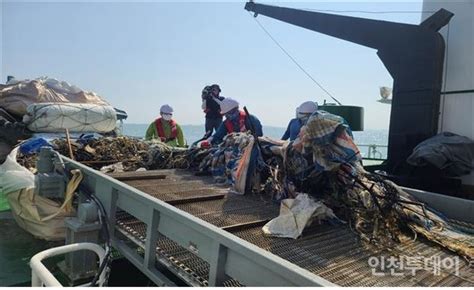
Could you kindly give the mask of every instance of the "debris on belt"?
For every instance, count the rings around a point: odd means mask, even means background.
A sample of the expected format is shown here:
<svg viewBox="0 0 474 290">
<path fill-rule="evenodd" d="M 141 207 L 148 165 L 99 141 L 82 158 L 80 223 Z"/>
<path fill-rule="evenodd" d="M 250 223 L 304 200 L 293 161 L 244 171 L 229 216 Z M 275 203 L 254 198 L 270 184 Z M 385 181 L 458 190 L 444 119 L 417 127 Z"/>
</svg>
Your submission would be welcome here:
<svg viewBox="0 0 474 290">
<path fill-rule="evenodd" d="M 352 133 L 341 117 L 326 113 L 320 114 L 316 113 L 311 116 L 307 123 L 301 130 L 299 137 L 294 142 L 281 142 L 266 137 L 260 138 L 258 143 L 253 141 L 253 136 L 248 133 L 230 133 L 219 146 L 201 154 L 207 154 L 199 166 L 199 170 L 211 172 L 217 182 L 226 182 L 233 187 L 234 191 L 241 194 L 251 192 L 271 195 L 276 202 L 298 198 L 298 192 L 304 192 L 334 211 L 335 215 L 348 222 L 362 240 L 371 245 L 382 248 L 392 247 L 406 240 L 409 234 L 420 235 L 468 259 L 474 258 L 474 236 L 453 225 L 441 214 L 430 208 L 392 182 L 385 180 L 378 175 L 367 172 L 362 166 L 360 153 L 352 138 Z M 286 234 L 279 232 L 274 235 L 297 237 L 302 226 L 298 223 L 296 228 L 288 229 Z M 291 213 L 295 217 L 302 216 L 307 217 L 306 210 L 296 209 Z M 264 228 L 264 232 L 270 233 L 269 226 L 276 227 L 278 219 Z"/>
<path fill-rule="evenodd" d="M 313 114 L 302 129 L 299 137 L 287 146 L 283 153 L 283 157 L 286 174 L 280 186 L 290 192 L 290 181 L 298 192 L 306 192 L 321 200 L 336 213 L 338 217 L 345 218 L 364 241 L 382 248 L 390 247 L 396 243 L 403 242 L 404 232 L 412 231 L 415 235 L 419 234 L 432 241 L 463 256 L 468 259 L 474 258 L 474 236 L 454 226 L 442 215 L 424 204 L 392 182 L 384 179 L 378 175 L 366 171 L 362 166 L 359 151 L 353 140 L 347 127 L 336 116 L 328 114 Z"/>
<path fill-rule="evenodd" d="M 296 239 L 302 234 L 304 229 L 309 226 L 315 221 L 319 222 L 325 219 L 338 219 L 331 209 L 329 208 L 321 202 L 316 202 L 306 194 L 300 192 L 295 199 L 283 199 L 280 205 L 280 212 L 279 216 L 273 219 L 263 226 L 262 231 L 267 235 L 277 237 L 283 237 Z"/>
<path fill-rule="evenodd" d="M 431 209 L 395 184 L 375 174 L 367 172 L 362 166 L 360 153 L 352 138 L 352 133 L 341 117 L 326 113 L 322 114 L 314 113 L 302 128 L 299 137 L 291 143 L 260 136 L 257 142 L 249 132 L 228 134 L 219 146 L 205 149 L 193 147 L 187 149 L 171 147 L 161 142 L 151 142 L 129 137 L 105 138 L 81 138 L 71 143 L 74 159 L 96 169 L 104 171 L 127 171 L 178 168 L 195 170 L 200 174 L 208 174 L 213 176 L 216 182 L 229 184 L 234 192 L 240 194 L 254 193 L 270 195 L 276 203 L 284 200 L 283 205 L 294 206 L 306 195 L 300 197 L 300 192 L 306 193 L 317 203 L 324 205 L 325 216 L 336 216 L 347 222 L 364 241 L 377 247 L 386 248 L 405 241 L 409 234 L 419 235 L 469 259 L 474 258 L 474 236 L 453 225 L 442 214 Z M 285 234 L 281 233 L 281 218 L 273 221 L 266 225 L 264 232 L 282 236 L 298 237 L 303 233 L 304 227 L 299 221 Z M 306 209 L 302 211 L 296 207 L 291 209 L 291 216 L 307 221 L 303 224 L 308 224 L 314 214 L 308 214 Z M 62 155 L 69 156 L 68 144 L 63 138 L 51 143 Z M 19 163 L 28 168 L 34 167 L 35 154 L 21 156 Z M 280 227 L 280 233 L 276 231 L 277 223 Z"/>
<path fill-rule="evenodd" d="M 71 140 L 72 155 L 73 159 L 88 166 L 98 170 L 106 166 L 119 163 L 123 165 L 123 171 L 127 171 L 163 169 L 179 168 L 181 169 L 198 168 L 201 162 L 209 153 L 208 149 L 192 148 L 188 149 L 173 147 L 157 140 L 147 141 L 137 138 L 121 136 L 119 137 L 93 137 L 87 135 L 77 139 Z M 43 146 L 47 144 L 51 146 L 62 155 L 70 157 L 68 143 L 65 138 L 52 140 L 47 142 L 39 138 L 35 139 L 31 139 L 32 146 L 26 146 L 29 150 L 23 150 L 23 154 L 19 154 L 18 163 L 27 168 L 34 171 L 38 149 L 28 147 Z M 111 168 L 104 168 L 103 171 L 110 172 Z M 116 168 L 115 171 L 122 169 Z"/>
</svg>

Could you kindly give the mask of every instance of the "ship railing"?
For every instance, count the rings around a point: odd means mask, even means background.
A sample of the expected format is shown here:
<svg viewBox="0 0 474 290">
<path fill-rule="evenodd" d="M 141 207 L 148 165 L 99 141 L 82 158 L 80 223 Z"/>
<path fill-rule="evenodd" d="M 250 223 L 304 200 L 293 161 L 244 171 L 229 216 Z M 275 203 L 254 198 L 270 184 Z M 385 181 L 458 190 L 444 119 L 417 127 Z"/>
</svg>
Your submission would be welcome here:
<svg viewBox="0 0 474 290">
<path fill-rule="evenodd" d="M 49 287 L 64 287 L 46 267 L 42 262 L 44 259 L 55 256 L 69 253 L 82 250 L 87 250 L 95 252 L 99 258 L 100 265 L 104 259 L 105 255 L 105 250 L 97 244 L 89 243 L 76 243 L 48 249 L 37 254 L 31 258 L 30 262 L 30 266 L 32 270 L 31 287 L 40 287 L 44 286 Z M 98 286 L 103 286 L 105 279 L 105 271 L 103 271 L 98 280 Z M 88 285 L 80 285 L 83 286 L 90 286 Z"/>
<path fill-rule="evenodd" d="M 387 156 L 387 150 L 388 146 L 386 145 L 374 144 L 357 144 L 360 150 L 360 152 L 364 160 L 368 160 L 381 161 L 386 160 Z"/>
</svg>

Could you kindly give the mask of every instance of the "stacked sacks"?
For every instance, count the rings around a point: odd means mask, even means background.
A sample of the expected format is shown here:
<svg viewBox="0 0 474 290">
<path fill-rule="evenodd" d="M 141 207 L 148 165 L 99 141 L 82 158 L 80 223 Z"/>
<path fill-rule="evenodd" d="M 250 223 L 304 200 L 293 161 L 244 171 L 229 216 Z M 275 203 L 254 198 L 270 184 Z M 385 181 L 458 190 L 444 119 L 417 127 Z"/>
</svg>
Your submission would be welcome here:
<svg viewBox="0 0 474 290">
<path fill-rule="evenodd" d="M 10 83 L 6 85 L 0 85 L 0 107 L 4 108 L 9 113 L 16 117 L 21 117 L 26 114 L 26 110 L 28 106 L 34 103 L 76 103 L 102 105 L 109 105 L 106 101 L 99 96 L 92 92 L 84 91 L 68 83 L 45 77 L 42 77 L 34 80 L 26 80 Z"/>
<path fill-rule="evenodd" d="M 17 121 L 23 120 L 30 130 L 34 132 L 64 132 L 64 128 L 72 132 L 109 132 L 115 129 L 117 120 L 115 109 L 111 106 L 102 98 L 93 92 L 88 92 L 66 82 L 46 77 L 42 77 L 34 80 L 10 81 L 5 85 L 0 85 L 0 107 L 8 114 Z"/>
<path fill-rule="evenodd" d="M 91 104 L 63 103 L 35 103 L 27 106 L 26 113 L 23 117 L 23 122 L 28 125 L 28 129 L 34 132 L 64 132 L 65 128 L 72 132 L 93 132 L 104 133 L 112 131 L 116 128 L 116 123 L 117 119 L 115 109 L 111 106 Z"/>
</svg>

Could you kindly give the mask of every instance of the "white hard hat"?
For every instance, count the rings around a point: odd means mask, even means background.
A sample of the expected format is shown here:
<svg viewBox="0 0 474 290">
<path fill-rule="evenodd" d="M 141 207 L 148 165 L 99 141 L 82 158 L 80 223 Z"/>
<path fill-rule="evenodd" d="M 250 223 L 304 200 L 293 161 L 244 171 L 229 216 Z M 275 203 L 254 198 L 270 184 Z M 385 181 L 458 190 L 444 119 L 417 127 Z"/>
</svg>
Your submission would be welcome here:
<svg viewBox="0 0 474 290">
<path fill-rule="evenodd" d="M 298 114 L 299 113 L 306 114 L 311 114 L 317 111 L 318 109 L 318 105 L 316 102 L 310 101 L 305 101 L 307 102 L 303 102 L 297 109 Z"/>
<path fill-rule="evenodd" d="M 219 102 L 221 114 L 225 114 L 235 108 L 237 108 L 239 107 L 239 103 L 235 100 L 230 98 L 225 98 L 225 99 Z"/>
<path fill-rule="evenodd" d="M 162 106 L 161 105 L 160 112 L 160 113 L 171 114 L 173 113 L 173 108 L 167 104 L 166 104 Z"/>
</svg>

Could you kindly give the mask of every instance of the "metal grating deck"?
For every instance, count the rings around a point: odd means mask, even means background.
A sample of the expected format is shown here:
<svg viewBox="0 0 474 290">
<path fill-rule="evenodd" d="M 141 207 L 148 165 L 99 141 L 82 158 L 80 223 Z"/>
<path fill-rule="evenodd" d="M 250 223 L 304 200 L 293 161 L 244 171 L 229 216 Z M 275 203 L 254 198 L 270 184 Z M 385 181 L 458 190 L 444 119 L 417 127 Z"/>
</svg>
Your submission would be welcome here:
<svg viewBox="0 0 474 290">
<path fill-rule="evenodd" d="M 394 266 L 395 275 L 390 274 L 390 269 L 378 270 L 374 276 L 367 260 L 372 256 L 389 258 L 390 256 L 399 257 L 400 255 L 429 258 L 438 255 L 443 259 L 447 257 L 455 257 L 452 253 L 422 238 L 402 244 L 392 251 L 385 250 L 381 251 L 368 248 L 362 244 L 348 226 L 323 224 L 312 226 L 304 231 L 302 238 L 296 240 L 264 236 L 261 227 L 267 221 L 278 215 L 280 207 L 263 196 L 249 195 L 241 196 L 229 193 L 225 187 L 216 186 L 210 177 L 195 177 L 190 172 L 175 170 L 148 172 L 147 175 L 161 173 L 161 177 L 153 179 L 149 176 L 142 179 L 138 173 L 130 180 L 121 179 L 128 174 L 113 175 L 118 179 L 154 197 L 174 205 L 178 208 L 231 233 L 336 284 L 345 286 L 474 286 L 474 271 L 463 258 L 459 260 L 459 273 L 441 268 L 438 273 L 433 274 L 433 270 L 417 270 L 415 275 Z M 178 245 L 160 234 L 157 244 L 157 256 L 169 262 L 175 270 L 185 276 L 188 284 L 196 286 L 207 286 L 209 264 L 190 251 Z M 126 238 L 130 238 L 143 249 L 145 242 L 146 225 L 123 211 L 117 215 L 117 229 Z M 229 278 L 223 285 L 227 286 L 241 286 L 239 282 Z M 472 224 L 463 226 L 474 228 Z"/>
</svg>

